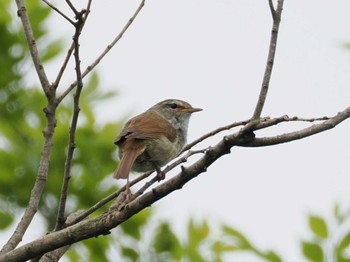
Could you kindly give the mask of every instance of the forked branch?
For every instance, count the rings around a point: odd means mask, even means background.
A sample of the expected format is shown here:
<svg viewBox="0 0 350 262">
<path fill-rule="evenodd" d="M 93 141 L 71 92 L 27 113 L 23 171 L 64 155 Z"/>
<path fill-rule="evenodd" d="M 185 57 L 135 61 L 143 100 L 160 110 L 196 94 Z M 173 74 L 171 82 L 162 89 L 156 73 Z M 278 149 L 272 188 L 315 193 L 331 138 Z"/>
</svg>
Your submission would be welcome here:
<svg viewBox="0 0 350 262">
<path fill-rule="evenodd" d="M 283 0 L 278 0 L 277 8 L 275 11 L 272 0 L 269 0 L 269 4 L 271 13 L 273 18 L 273 22 L 271 35 L 269 47 L 269 51 L 262 84 L 256 107 L 252 117 L 253 120 L 258 120 L 261 116 L 262 112 L 266 99 L 269 87 L 272 71 L 274 63 L 277 43 L 278 33 L 281 17 L 283 6 Z"/>
</svg>

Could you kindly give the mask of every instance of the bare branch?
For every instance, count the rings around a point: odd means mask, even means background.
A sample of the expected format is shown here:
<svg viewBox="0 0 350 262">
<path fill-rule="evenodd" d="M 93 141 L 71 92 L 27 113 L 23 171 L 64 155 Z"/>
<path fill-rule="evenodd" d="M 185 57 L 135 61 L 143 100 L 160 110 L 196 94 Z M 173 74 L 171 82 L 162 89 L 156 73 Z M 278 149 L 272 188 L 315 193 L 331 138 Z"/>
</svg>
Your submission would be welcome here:
<svg viewBox="0 0 350 262">
<path fill-rule="evenodd" d="M 226 136 L 216 145 L 206 150 L 204 155 L 198 160 L 187 168 L 183 167 L 181 172 L 177 175 L 173 177 L 127 204 L 121 209 L 114 209 L 109 212 L 94 218 L 84 220 L 76 224 L 56 232 L 46 235 L 39 239 L 33 241 L 14 250 L 0 256 L 0 261 L 13 261 L 24 260 L 36 257 L 49 251 L 89 238 L 105 234 L 110 230 L 126 220 L 133 215 L 174 191 L 181 188 L 188 182 L 200 174 L 206 171 L 209 166 L 222 156 L 229 153 L 232 147 L 237 146 L 260 146 L 262 142 L 266 145 L 288 142 L 316 134 L 334 127 L 346 119 L 350 117 L 350 106 L 336 115 L 321 123 L 299 131 L 280 136 L 276 136 L 274 141 L 266 141 L 266 139 L 241 137 L 239 132 Z M 257 130 L 263 126 L 270 126 L 279 121 L 275 119 L 268 119 L 263 123 L 259 123 L 256 127 Z M 290 120 L 288 117 L 282 117 L 278 119 L 281 122 Z"/>
<path fill-rule="evenodd" d="M 80 63 L 79 45 L 79 38 L 81 30 L 84 24 L 84 13 L 86 13 L 86 10 L 82 10 L 80 13 L 76 13 L 77 22 L 73 24 L 75 25 L 75 33 L 73 38 L 74 44 L 74 50 L 75 64 L 77 83 L 77 87 L 76 92 L 74 96 L 74 109 L 70 128 L 69 137 L 69 145 L 67 157 L 66 159 L 64 176 L 58 212 L 55 230 L 58 230 L 63 227 L 65 221 L 64 217 L 65 213 L 65 209 L 68 192 L 68 187 L 71 174 L 71 169 L 73 156 L 75 148 L 75 136 L 78 119 L 80 111 L 79 103 L 81 91 L 82 91 L 83 85 Z"/>
<path fill-rule="evenodd" d="M 86 68 L 82 74 L 83 78 L 95 68 L 105 56 L 115 45 L 122 37 L 127 30 L 140 12 L 143 7 L 145 3 L 145 0 L 142 0 L 139 6 L 132 17 L 130 18 L 122 30 L 115 38 L 107 47 L 97 59 L 90 65 Z M 58 102 L 62 101 L 75 87 L 78 83 L 75 81 L 64 91 L 58 99 Z"/>
<path fill-rule="evenodd" d="M 67 16 L 62 12 L 50 3 L 48 1 L 44 0 L 42 1 L 44 2 L 51 8 L 59 14 L 70 23 L 73 25 L 74 25 L 74 21 L 73 21 Z"/>
<path fill-rule="evenodd" d="M 204 135 L 197 139 L 185 146 L 182 152 L 184 152 L 188 150 L 197 144 L 208 138 L 213 136 L 223 131 L 229 130 L 235 127 L 245 125 L 251 120 L 244 120 L 246 121 L 235 122 L 231 124 L 218 128 Z"/>
<path fill-rule="evenodd" d="M 270 11 L 273 17 L 275 16 L 275 12 L 276 12 L 274 7 L 273 0 L 268 0 L 270 9 Z"/>
<path fill-rule="evenodd" d="M 274 145 L 289 142 L 307 137 L 327 130 L 333 128 L 340 123 L 346 119 L 350 117 L 350 107 L 339 113 L 335 116 L 319 124 L 316 124 L 309 127 L 301 130 L 272 137 L 256 138 L 252 141 L 248 143 L 242 144 L 239 146 L 250 147 L 257 147 Z"/>
<path fill-rule="evenodd" d="M 77 19 L 78 19 L 78 18 L 81 14 L 81 12 L 77 11 L 77 10 L 71 2 L 70 0 L 66 0 L 66 2 L 71 9 L 75 15 Z"/>
<path fill-rule="evenodd" d="M 23 0 L 15 0 L 18 8 L 18 13 L 22 21 L 28 44 L 37 73 L 41 82 L 42 88 L 48 100 L 48 104 L 44 110 L 46 116 L 47 122 L 44 132 L 44 144 L 42 150 L 37 177 L 31 193 L 27 207 L 23 215 L 14 232 L 8 241 L 3 247 L 0 254 L 13 250 L 21 241 L 32 220 L 38 209 L 43 190 L 47 180 L 49 166 L 49 162 L 52 148 L 52 143 L 53 135 L 56 125 L 56 121 L 55 114 L 57 106 L 55 94 L 55 90 L 51 88 L 40 60 L 33 33 L 31 28 L 30 23 Z"/>
<path fill-rule="evenodd" d="M 118 197 L 126 188 L 126 186 L 123 186 L 122 188 L 106 197 L 98 202 L 94 205 L 88 209 L 81 212 L 75 217 L 71 221 L 67 221 L 64 227 L 68 227 L 73 225 L 79 222 L 84 219 L 91 214 L 112 200 Z M 130 187 L 135 184 L 144 179 L 153 173 L 154 172 L 149 172 L 139 176 L 135 179 L 130 182 L 129 185 Z"/>
<path fill-rule="evenodd" d="M 40 59 L 39 54 L 37 47 L 36 42 L 31 26 L 26 8 L 24 2 L 24 0 L 16 0 L 16 2 L 18 10 L 17 14 L 21 19 L 28 45 L 32 59 L 33 62 L 42 87 L 47 97 L 52 97 L 54 94 L 54 90 L 51 90 L 51 87 L 43 66 Z"/>
<path fill-rule="evenodd" d="M 55 81 L 52 85 L 54 89 L 58 89 L 57 88 L 62 77 L 65 71 L 69 61 L 74 49 L 74 40 L 67 52 L 67 54 L 61 67 L 59 71 Z M 89 0 L 88 3 L 86 10 L 86 12 L 84 15 L 84 23 L 81 28 L 80 30 L 81 32 L 83 28 L 90 13 L 90 11 L 92 0 Z M 51 5 L 50 5 L 47 3 L 49 6 L 55 10 L 57 9 Z M 58 13 L 62 14 L 63 13 L 57 10 Z M 61 102 L 61 100 L 58 100 L 58 102 Z M 74 25 L 74 21 L 72 24 Z"/>
<path fill-rule="evenodd" d="M 283 0 L 278 0 L 278 5 L 276 11 L 272 10 L 273 18 L 273 23 L 271 35 L 269 48 L 269 52 L 262 85 L 259 96 L 257 104 L 254 112 L 252 118 L 256 120 L 260 118 L 265 102 L 270 82 L 273 66 L 275 57 L 277 41 L 279 27 L 280 23 L 283 4 Z M 274 8 L 271 0 L 269 1 L 270 7 Z"/>
</svg>

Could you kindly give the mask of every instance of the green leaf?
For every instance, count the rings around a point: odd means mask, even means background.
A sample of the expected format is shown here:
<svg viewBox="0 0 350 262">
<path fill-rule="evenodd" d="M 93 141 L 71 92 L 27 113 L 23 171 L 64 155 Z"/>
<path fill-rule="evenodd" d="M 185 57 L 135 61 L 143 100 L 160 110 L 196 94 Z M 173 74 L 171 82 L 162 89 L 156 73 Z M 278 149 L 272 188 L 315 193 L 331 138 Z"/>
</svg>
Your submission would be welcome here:
<svg viewBox="0 0 350 262">
<path fill-rule="evenodd" d="M 237 243 L 237 247 L 240 249 L 251 249 L 252 247 L 251 243 L 248 240 L 245 236 L 238 231 L 232 228 L 225 225 L 223 227 L 223 232 L 230 236 L 232 236 Z"/>
<path fill-rule="evenodd" d="M 207 237 L 209 233 L 209 227 L 206 221 L 204 221 L 201 223 L 195 223 L 192 219 L 189 221 L 188 230 L 188 235 L 189 243 L 188 243 L 191 248 L 196 249 Z"/>
<path fill-rule="evenodd" d="M 183 254 L 182 248 L 178 239 L 171 229 L 168 223 L 163 223 L 161 224 L 160 224 L 157 232 L 154 238 L 153 243 L 155 250 L 158 254 L 166 252 L 171 254 L 172 257 L 176 260 L 180 260 Z"/>
<path fill-rule="evenodd" d="M 142 228 L 146 223 L 149 217 L 151 212 L 150 209 L 145 209 L 139 213 L 121 224 L 121 227 L 124 232 L 125 233 L 130 236 L 136 239 L 136 240 L 140 240 L 141 238 L 141 232 Z"/>
<path fill-rule="evenodd" d="M 62 48 L 62 42 L 57 40 L 51 43 L 46 46 L 45 45 L 45 50 L 43 50 L 41 59 L 42 59 L 43 62 L 46 62 L 52 59 L 57 57 L 57 55 L 61 52 Z"/>
<path fill-rule="evenodd" d="M 318 216 L 312 215 L 310 215 L 309 218 L 309 225 L 312 231 L 316 236 L 320 238 L 325 239 L 328 237 L 328 231 L 326 223 L 324 219 Z"/>
<path fill-rule="evenodd" d="M 350 260 L 349 256 L 345 257 L 344 254 L 345 251 L 350 248 L 350 232 L 348 232 L 342 239 L 339 244 L 336 248 L 336 252 L 337 260 L 339 262 L 350 262 Z"/>
<path fill-rule="evenodd" d="M 228 245 L 220 241 L 215 241 L 212 246 L 212 250 L 217 254 L 220 254 L 224 252 L 234 251 L 238 249 L 236 246 L 232 245 Z"/>
<path fill-rule="evenodd" d="M 121 248 L 122 254 L 123 256 L 128 258 L 132 260 L 130 261 L 137 261 L 139 258 L 138 252 L 133 249 L 128 247 L 122 246 Z"/>
<path fill-rule="evenodd" d="M 10 225 L 11 225 L 14 219 L 12 215 L 10 213 L 6 212 L 0 211 L 0 229 L 4 229 L 8 227 Z"/>
<path fill-rule="evenodd" d="M 262 256 L 264 257 L 264 258 L 269 261 L 274 262 L 281 262 L 283 261 L 281 257 L 276 254 L 275 252 L 271 251 L 270 251 Z"/>
<path fill-rule="evenodd" d="M 311 261 L 316 262 L 323 262 L 324 256 L 322 248 L 318 244 L 304 241 L 302 243 L 302 251 L 305 257 Z"/>
</svg>

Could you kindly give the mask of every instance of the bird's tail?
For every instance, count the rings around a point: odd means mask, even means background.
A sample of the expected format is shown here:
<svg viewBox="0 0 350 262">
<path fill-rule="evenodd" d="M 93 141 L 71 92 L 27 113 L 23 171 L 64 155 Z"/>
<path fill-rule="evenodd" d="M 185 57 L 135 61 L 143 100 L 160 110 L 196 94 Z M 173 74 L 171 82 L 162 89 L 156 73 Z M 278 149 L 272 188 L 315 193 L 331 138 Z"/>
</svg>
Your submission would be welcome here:
<svg viewBox="0 0 350 262">
<path fill-rule="evenodd" d="M 137 148 L 132 148 L 128 150 L 125 150 L 125 152 L 123 154 L 120 162 L 119 165 L 115 171 L 113 177 L 117 179 L 124 179 L 128 178 L 128 176 L 134 163 L 136 159 L 142 152 L 142 146 L 141 148 L 139 147 L 140 148 L 135 147 Z"/>
</svg>

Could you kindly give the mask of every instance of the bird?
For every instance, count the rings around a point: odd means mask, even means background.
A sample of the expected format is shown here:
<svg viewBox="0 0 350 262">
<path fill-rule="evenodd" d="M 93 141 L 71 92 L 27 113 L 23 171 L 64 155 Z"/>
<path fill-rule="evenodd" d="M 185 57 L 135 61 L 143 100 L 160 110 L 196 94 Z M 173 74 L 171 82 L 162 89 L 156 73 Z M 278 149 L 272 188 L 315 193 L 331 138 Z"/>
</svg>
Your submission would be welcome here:
<svg viewBox="0 0 350 262">
<path fill-rule="evenodd" d="M 202 108 L 194 108 L 187 102 L 177 99 L 168 99 L 158 103 L 142 113 L 128 120 L 120 133 L 115 139 L 114 143 L 119 149 L 120 162 L 114 173 L 113 177 L 117 179 L 127 179 L 127 187 L 129 183 L 129 174 L 131 171 L 138 172 L 143 172 L 156 171 L 160 180 L 165 178 L 160 169 L 161 168 L 179 155 L 186 144 L 187 140 L 188 127 L 190 118 L 192 113 L 202 111 Z"/>
</svg>

